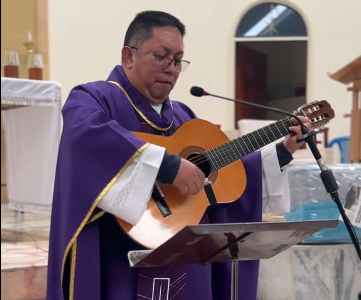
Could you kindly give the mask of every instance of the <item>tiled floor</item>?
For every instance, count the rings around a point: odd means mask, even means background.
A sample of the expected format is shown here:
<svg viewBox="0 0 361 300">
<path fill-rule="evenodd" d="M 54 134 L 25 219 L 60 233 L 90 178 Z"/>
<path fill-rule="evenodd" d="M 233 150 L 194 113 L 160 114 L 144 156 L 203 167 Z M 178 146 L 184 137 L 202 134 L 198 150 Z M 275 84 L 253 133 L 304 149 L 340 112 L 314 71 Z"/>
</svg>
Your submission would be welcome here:
<svg viewBox="0 0 361 300">
<path fill-rule="evenodd" d="M 5 205 L 1 205 L 1 300 L 44 300 L 46 295 L 47 258 L 48 256 L 48 243 L 50 223 L 50 215 L 30 213 L 18 213 L 11 210 Z M 265 215 L 264 220 L 272 220 L 273 215 Z"/>
<path fill-rule="evenodd" d="M 1 243 L 1 270 L 14 270 L 28 268 L 30 267 L 47 266 L 48 256 L 47 249 L 48 245 L 48 241 L 39 241 L 35 247 L 33 242 L 9 243 Z"/>
<path fill-rule="evenodd" d="M 22 213 L 18 213 L 11 210 L 5 205 L 1 205 L 1 242 L 19 242 L 35 240 L 47 240 L 49 236 L 50 220 L 50 215 L 48 214 Z"/>
<path fill-rule="evenodd" d="M 48 249 L 48 242 L 50 219 L 50 215 L 26 213 L 24 214 L 15 212 L 2 205 L 1 210 L 1 300 L 40 300 L 45 299 Z"/>
</svg>

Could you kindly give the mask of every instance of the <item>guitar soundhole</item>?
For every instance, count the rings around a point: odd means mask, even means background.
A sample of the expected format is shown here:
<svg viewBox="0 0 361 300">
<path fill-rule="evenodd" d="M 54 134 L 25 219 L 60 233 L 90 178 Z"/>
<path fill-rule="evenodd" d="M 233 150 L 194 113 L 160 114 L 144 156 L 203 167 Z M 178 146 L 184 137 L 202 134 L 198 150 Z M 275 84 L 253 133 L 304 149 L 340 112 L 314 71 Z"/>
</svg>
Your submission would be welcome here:
<svg viewBox="0 0 361 300">
<path fill-rule="evenodd" d="M 207 179 L 210 176 L 211 172 L 211 165 L 209 160 L 206 156 L 201 153 L 191 153 L 187 155 L 186 159 L 199 167 L 199 168 L 204 174 Z"/>
<path fill-rule="evenodd" d="M 185 148 L 178 154 L 182 157 L 190 161 L 199 167 L 205 175 L 206 178 L 213 183 L 215 183 L 217 179 L 218 175 L 218 171 L 213 171 L 211 174 L 211 164 L 208 158 L 203 154 L 202 154 L 205 150 L 205 149 L 195 146 L 190 146 Z"/>
</svg>

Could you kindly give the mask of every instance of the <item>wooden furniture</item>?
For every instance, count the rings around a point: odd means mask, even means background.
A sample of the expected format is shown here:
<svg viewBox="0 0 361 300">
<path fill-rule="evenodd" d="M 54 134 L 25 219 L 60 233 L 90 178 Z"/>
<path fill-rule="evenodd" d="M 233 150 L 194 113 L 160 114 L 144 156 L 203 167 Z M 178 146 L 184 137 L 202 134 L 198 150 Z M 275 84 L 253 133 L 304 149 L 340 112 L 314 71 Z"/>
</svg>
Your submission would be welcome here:
<svg viewBox="0 0 361 300">
<path fill-rule="evenodd" d="M 166 148 L 169 153 L 178 154 L 182 157 L 192 162 L 200 168 L 208 180 L 205 184 L 204 190 L 195 195 L 185 195 L 173 186 L 156 183 L 151 198 L 145 211 L 136 225 L 132 225 L 122 219 L 118 218 L 118 223 L 127 234 L 138 243 L 146 248 L 155 249 L 178 232 L 187 225 L 198 225 L 207 208 L 212 204 L 233 202 L 241 197 L 247 185 L 247 177 L 241 158 L 289 134 L 288 128 L 292 125 L 291 118 L 288 117 L 231 141 L 227 137 L 216 125 L 201 119 L 195 119 L 184 123 L 171 137 L 165 137 L 152 134 L 134 132 L 142 140 Z M 314 128 L 322 127 L 334 117 L 334 111 L 325 100 L 306 104 L 298 110 L 297 115 L 306 115 L 311 121 Z"/>
<path fill-rule="evenodd" d="M 351 117 L 350 148 L 350 163 L 361 163 L 361 95 L 361 56 L 360 56 L 333 74 L 327 73 L 330 78 L 342 83 L 347 84 L 353 83 L 351 87 L 347 88 L 347 90 L 352 92 L 352 107 L 351 114 L 344 114 L 344 117 Z"/>
<path fill-rule="evenodd" d="M 320 144 L 325 148 L 329 147 L 328 146 L 329 141 L 328 140 L 328 136 L 329 128 L 326 127 L 322 129 L 321 130 L 320 136 L 322 133 L 323 137 L 323 140 L 317 139 L 318 136 L 316 134 L 315 139 L 316 144 Z"/>
</svg>

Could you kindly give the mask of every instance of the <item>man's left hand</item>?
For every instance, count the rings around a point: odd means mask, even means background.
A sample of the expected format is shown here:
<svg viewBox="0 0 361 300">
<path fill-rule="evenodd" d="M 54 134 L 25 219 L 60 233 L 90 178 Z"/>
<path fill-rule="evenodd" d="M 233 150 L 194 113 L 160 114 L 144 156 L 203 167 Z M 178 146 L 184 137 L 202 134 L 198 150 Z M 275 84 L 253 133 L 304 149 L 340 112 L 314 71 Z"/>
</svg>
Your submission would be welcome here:
<svg viewBox="0 0 361 300">
<path fill-rule="evenodd" d="M 297 138 L 303 135 L 301 129 L 300 124 L 299 126 L 298 121 L 293 118 L 291 118 L 291 120 L 294 124 L 294 126 L 292 126 L 288 129 L 292 132 L 291 133 L 285 137 L 284 142 L 283 142 L 286 149 L 292 154 L 299 149 L 306 143 L 304 142 L 297 142 Z M 310 130 L 312 127 L 311 121 L 306 117 L 303 116 L 299 116 L 300 121 Z"/>
</svg>

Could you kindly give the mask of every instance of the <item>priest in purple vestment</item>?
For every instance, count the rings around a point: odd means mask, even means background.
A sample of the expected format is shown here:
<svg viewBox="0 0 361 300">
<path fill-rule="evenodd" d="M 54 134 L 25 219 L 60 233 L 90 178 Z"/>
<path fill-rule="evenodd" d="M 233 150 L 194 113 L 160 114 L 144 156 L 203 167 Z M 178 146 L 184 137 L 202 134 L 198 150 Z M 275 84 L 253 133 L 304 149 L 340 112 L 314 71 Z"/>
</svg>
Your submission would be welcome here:
<svg viewBox="0 0 361 300">
<path fill-rule="evenodd" d="M 181 102 L 169 100 L 169 96 L 179 76 L 190 64 L 184 59 L 183 39 L 186 27 L 174 16 L 158 11 L 147 11 L 138 14 L 128 27 L 122 51 L 122 66 L 116 66 L 107 79 L 79 85 L 73 88 L 62 110 L 63 118 L 63 129 L 59 150 L 54 191 L 50 236 L 47 294 L 46 300 L 138 300 L 142 299 L 193 300 L 222 300 L 230 298 L 230 263 L 217 263 L 205 266 L 195 265 L 137 269 L 130 268 L 126 253 L 141 248 L 122 232 L 115 218 L 120 218 L 135 226 L 146 209 L 155 181 L 173 185 L 185 194 L 196 194 L 203 188 L 204 176 L 198 167 L 176 155 L 169 154 L 164 148 L 142 141 L 130 132 L 143 132 L 166 136 L 171 134 L 186 121 L 197 118 L 191 109 Z M 240 200 L 205 213 L 201 223 L 248 222 L 260 222 L 264 211 L 285 212 L 290 207 L 286 179 L 281 168 L 292 160 L 292 154 L 303 145 L 295 141 L 301 133 L 298 125 L 290 127 L 291 133 L 281 142 L 252 153 L 242 158 L 249 182 Z M 256 300 L 259 261 L 247 261 L 239 263 L 239 300 Z M 302 119 L 310 129 L 309 119 Z"/>
</svg>

